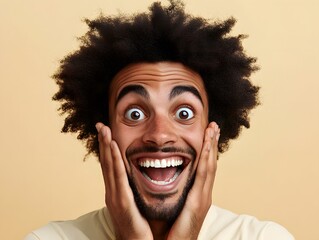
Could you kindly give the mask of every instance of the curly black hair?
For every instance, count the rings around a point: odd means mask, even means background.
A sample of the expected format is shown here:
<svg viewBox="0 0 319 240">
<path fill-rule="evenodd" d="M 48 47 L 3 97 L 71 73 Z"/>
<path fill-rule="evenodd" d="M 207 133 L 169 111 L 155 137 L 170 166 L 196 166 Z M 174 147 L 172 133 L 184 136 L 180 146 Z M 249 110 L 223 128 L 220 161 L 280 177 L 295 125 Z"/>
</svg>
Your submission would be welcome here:
<svg viewBox="0 0 319 240">
<path fill-rule="evenodd" d="M 134 63 L 147 62 L 151 63 L 163 61 L 179 62 L 200 74 L 204 82 L 209 98 L 209 121 L 216 121 L 220 127 L 221 133 L 219 144 L 219 152 L 223 152 L 228 148 L 229 140 L 237 138 L 243 125 L 249 129 L 249 120 L 248 115 L 251 109 L 259 104 L 258 97 L 259 87 L 253 85 L 249 78 L 252 72 L 258 69 L 255 58 L 247 56 L 242 46 L 244 35 L 230 36 L 229 34 L 236 21 L 232 18 L 222 21 L 212 21 L 185 13 L 183 2 L 176 0 L 171 0 L 169 6 L 162 6 L 160 2 L 153 3 L 149 9 L 149 13 L 141 13 L 127 16 L 122 14 L 110 17 L 102 15 L 93 20 L 86 19 L 85 21 L 89 27 L 89 31 L 79 39 L 81 43 L 80 48 L 76 51 L 71 53 L 61 60 L 59 69 L 53 76 L 59 87 L 58 92 L 53 96 L 53 100 L 60 101 L 62 106 L 58 109 L 66 116 L 62 132 L 78 132 L 77 138 L 86 142 L 88 153 L 99 154 L 97 134 L 95 124 L 100 121 L 108 125 L 109 117 L 108 95 L 110 83 L 115 75 L 126 66 Z"/>
</svg>

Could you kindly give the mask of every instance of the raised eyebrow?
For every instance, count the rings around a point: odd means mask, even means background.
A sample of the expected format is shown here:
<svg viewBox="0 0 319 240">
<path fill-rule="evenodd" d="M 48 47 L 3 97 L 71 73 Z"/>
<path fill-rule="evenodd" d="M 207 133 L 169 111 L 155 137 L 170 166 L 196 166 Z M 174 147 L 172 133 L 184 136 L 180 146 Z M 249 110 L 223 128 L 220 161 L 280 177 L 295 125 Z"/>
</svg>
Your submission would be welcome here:
<svg viewBox="0 0 319 240">
<path fill-rule="evenodd" d="M 147 99 L 148 101 L 150 98 L 149 93 L 147 91 L 143 86 L 139 85 L 129 85 L 125 87 L 120 91 L 120 92 L 116 100 L 116 106 L 120 100 L 121 99 L 126 95 L 133 92 Z"/>
<path fill-rule="evenodd" d="M 187 86 L 181 85 L 183 86 L 175 86 L 171 91 L 169 97 L 170 101 L 173 98 L 186 92 L 190 92 L 191 93 L 196 97 L 199 99 L 203 106 L 203 101 L 201 96 L 199 92 L 195 87 L 191 86 Z"/>
</svg>

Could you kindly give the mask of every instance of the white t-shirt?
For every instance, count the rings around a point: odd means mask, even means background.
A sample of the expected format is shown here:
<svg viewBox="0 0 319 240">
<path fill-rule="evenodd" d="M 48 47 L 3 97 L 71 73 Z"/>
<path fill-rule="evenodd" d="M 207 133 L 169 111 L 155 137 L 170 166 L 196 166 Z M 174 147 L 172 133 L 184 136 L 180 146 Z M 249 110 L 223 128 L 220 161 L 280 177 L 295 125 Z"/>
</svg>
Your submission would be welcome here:
<svg viewBox="0 0 319 240">
<path fill-rule="evenodd" d="M 260 221 L 251 216 L 245 215 L 237 215 L 229 211 L 219 208 L 215 206 L 211 206 L 201 229 L 198 239 L 203 240 L 294 240 L 293 236 L 283 227 L 273 222 L 264 221 Z M 55 222 L 51 222 L 45 226 L 29 234 L 24 240 L 96 240 L 115 239 L 113 227 L 108 209 L 104 208 L 84 215 L 74 220 Z"/>
</svg>

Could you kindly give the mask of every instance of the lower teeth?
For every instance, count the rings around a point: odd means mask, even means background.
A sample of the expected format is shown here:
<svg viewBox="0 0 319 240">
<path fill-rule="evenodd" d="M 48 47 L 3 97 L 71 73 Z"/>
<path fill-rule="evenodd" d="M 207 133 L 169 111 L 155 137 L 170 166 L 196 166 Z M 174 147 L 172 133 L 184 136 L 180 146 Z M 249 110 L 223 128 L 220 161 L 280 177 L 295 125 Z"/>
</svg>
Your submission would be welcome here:
<svg viewBox="0 0 319 240">
<path fill-rule="evenodd" d="M 143 172 L 144 177 L 153 183 L 157 185 L 167 185 L 175 181 L 176 179 L 179 175 L 181 171 L 180 170 L 176 172 L 172 178 L 167 181 L 158 181 L 151 179 L 148 175 Z"/>
</svg>

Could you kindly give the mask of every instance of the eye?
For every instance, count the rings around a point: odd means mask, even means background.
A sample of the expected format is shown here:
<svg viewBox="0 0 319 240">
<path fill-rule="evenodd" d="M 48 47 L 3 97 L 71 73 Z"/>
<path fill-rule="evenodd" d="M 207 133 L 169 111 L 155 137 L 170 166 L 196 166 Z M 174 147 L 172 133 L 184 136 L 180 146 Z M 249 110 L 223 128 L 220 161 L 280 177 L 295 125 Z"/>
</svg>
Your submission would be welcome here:
<svg viewBox="0 0 319 240">
<path fill-rule="evenodd" d="M 180 120 L 188 120 L 194 117 L 194 113 L 192 109 L 188 107 L 183 107 L 179 108 L 175 114 L 176 117 Z"/>
<path fill-rule="evenodd" d="M 125 114 L 125 118 L 130 120 L 133 121 L 139 121 L 145 119 L 145 115 L 143 111 L 138 108 L 134 107 L 136 108 L 131 108 L 126 111 Z"/>
</svg>

